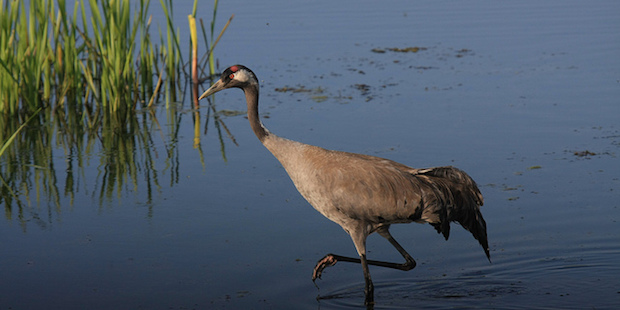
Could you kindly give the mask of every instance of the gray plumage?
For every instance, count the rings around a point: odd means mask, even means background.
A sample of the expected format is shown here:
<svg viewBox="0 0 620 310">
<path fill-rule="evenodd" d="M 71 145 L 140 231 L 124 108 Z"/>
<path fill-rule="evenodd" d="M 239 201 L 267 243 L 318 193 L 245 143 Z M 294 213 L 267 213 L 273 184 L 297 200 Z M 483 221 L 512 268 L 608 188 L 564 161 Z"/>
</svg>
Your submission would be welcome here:
<svg viewBox="0 0 620 310">
<path fill-rule="evenodd" d="M 330 253 L 318 262 L 313 274 L 313 280 L 321 276 L 323 269 L 333 265 L 338 261 L 361 263 L 364 271 L 365 281 L 366 304 L 373 304 L 373 287 L 367 264 L 406 270 L 414 268 L 416 263 L 388 232 L 391 224 L 416 222 L 430 224 L 448 240 L 451 222 L 458 222 L 477 239 L 490 261 L 485 222 L 480 211 L 483 201 L 483 197 L 473 179 L 461 170 L 450 166 L 421 169 L 417 169 L 383 158 L 359 154 L 329 150 L 279 137 L 268 131 L 261 123 L 258 114 L 259 85 L 255 74 L 245 66 L 235 65 L 226 69 L 219 80 L 202 95 L 201 99 L 223 89 L 234 87 L 243 89 L 246 97 L 249 121 L 254 132 L 266 148 L 280 161 L 300 193 L 316 210 L 342 227 L 352 238 L 360 258 L 349 258 Z M 399 251 L 406 260 L 404 264 L 366 260 L 366 237 L 375 231 L 384 237 Z"/>
</svg>

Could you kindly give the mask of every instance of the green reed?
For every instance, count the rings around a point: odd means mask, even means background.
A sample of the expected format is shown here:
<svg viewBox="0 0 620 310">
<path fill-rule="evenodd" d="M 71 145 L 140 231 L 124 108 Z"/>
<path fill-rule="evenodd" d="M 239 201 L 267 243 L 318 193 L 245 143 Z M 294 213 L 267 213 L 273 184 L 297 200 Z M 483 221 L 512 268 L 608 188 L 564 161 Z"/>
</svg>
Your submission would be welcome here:
<svg viewBox="0 0 620 310">
<path fill-rule="evenodd" d="M 50 84 L 40 77 L 44 74 L 49 74 L 50 67 L 47 61 L 51 49 L 48 38 L 49 23 L 46 21 L 52 6 L 49 2 L 39 6 L 31 5 L 26 12 L 23 2 L 15 1 L 6 4 L 2 1 L 0 15 L 0 66 L 5 70 L 0 70 L 0 112 L 16 113 L 19 109 L 20 98 L 26 110 L 33 111 L 37 108 L 41 96 L 49 96 Z"/>
<path fill-rule="evenodd" d="M 151 0 L 90 0 L 76 1 L 73 8 L 67 9 L 66 0 L 33 0 L 28 2 L 13 0 L 0 0 L 0 113 L 14 115 L 21 113 L 28 114 L 43 106 L 84 109 L 90 120 L 95 115 L 109 115 L 123 122 L 129 112 L 159 101 L 158 83 L 166 92 L 166 103 L 175 102 L 189 74 L 183 70 L 184 64 L 179 41 L 179 29 L 173 28 L 173 0 L 159 0 L 166 19 L 160 23 L 165 29 L 159 29 L 159 40 L 153 40 L 151 33 L 152 18 L 148 13 Z M 194 0 L 192 16 L 196 15 L 198 1 Z M 214 74 L 213 59 L 210 56 L 210 74 Z M 217 10 L 217 1 L 215 1 L 213 19 Z M 211 22 L 211 38 L 215 23 Z"/>
<path fill-rule="evenodd" d="M 155 24 L 148 12 L 150 0 L 131 1 L 127 0 L 75 1 L 75 5 L 68 7 L 65 0 L 0 0 L 0 205 L 4 206 L 6 219 L 18 219 L 21 225 L 34 222 L 43 227 L 53 220 L 48 217 L 59 216 L 63 198 L 69 198 L 71 205 L 77 192 L 88 193 L 101 202 L 112 199 L 123 191 L 146 190 L 147 204 L 165 182 L 172 186 L 179 181 L 179 151 L 176 143 L 184 113 L 176 109 L 183 98 L 190 75 L 186 70 L 179 40 L 180 30 L 173 26 L 173 0 L 159 0 L 166 17 Z M 202 26 L 206 49 L 203 59 L 213 59 L 214 33 L 207 33 Z M 201 82 L 214 76 L 214 70 L 206 69 L 212 61 L 199 62 L 197 70 L 201 75 L 197 80 Z M 220 146 L 224 157 L 220 125 L 225 126 L 209 102 L 205 133 L 211 111 L 220 137 Z M 160 126 L 154 107 L 165 101 L 168 126 Z M 153 140 L 163 140 L 163 151 L 154 147 Z M 95 180 L 89 174 L 93 164 L 97 166 Z M 55 152 L 65 152 L 61 162 Z M 196 16 L 197 4 L 195 0 L 192 16 Z M 156 167 L 162 159 L 164 168 Z M 194 119 L 198 128 L 200 117 Z M 197 109 L 191 116 L 200 115 Z M 171 178 L 164 182 L 163 176 Z"/>
</svg>

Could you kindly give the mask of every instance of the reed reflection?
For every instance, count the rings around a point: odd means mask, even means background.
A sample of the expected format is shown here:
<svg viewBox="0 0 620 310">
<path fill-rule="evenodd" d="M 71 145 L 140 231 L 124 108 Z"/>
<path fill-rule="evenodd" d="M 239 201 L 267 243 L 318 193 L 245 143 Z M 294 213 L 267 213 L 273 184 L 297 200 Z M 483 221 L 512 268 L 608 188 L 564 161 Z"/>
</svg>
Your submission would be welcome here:
<svg viewBox="0 0 620 310">
<path fill-rule="evenodd" d="M 103 114 L 96 127 L 89 126 L 76 112 L 63 109 L 46 109 L 29 122 L 27 127 L 19 132 L 0 158 L 0 205 L 4 206 L 6 220 L 18 222 L 25 231 L 29 222 L 43 228 L 60 217 L 64 208 L 74 206 L 77 195 L 88 196 L 99 208 L 132 195 L 139 195 L 142 202 L 152 209 L 154 197 L 166 187 L 173 187 L 179 183 L 181 162 L 178 142 L 183 120 L 191 115 L 194 131 L 194 150 L 198 152 L 201 164 L 205 168 L 203 146 L 199 141 L 214 126 L 222 158 L 226 160 L 226 143 L 236 143 L 214 103 L 188 111 L 174 108 L 162 109 L 159 113 L 155 108 L 134 112 L 121 124 Z M 7 141 L 10 134 L 16 132 L 24 120 L 1 115 L 0 141 Z M 166 119 L 163 126 L 157 116 L 163 113 Z"/>
</svg>

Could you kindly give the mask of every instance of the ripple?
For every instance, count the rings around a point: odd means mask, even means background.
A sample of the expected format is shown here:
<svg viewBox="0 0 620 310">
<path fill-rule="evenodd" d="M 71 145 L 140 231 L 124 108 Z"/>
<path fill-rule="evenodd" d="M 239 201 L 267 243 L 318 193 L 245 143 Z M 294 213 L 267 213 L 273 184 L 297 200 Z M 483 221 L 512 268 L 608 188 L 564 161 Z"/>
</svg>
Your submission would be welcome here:
<svg viewBox="0 0 620 310">
<path fill-rule="evenodd" d="M 461 307 L 478 307 L 482 304 L 493 304 L 494 298 L 509 296 L 517 296 L 528 290 L 521 283 L 499 279 L 491 279 L 483 275 L 462 275 L 458 277 L 443 277 L 435 279 L 427 279 L 416 281 L 396 280 L 398 281 L 375 282 L 375 309 L 409 309 L 413 306 L 425 308 L 438 309 Z M 351 285 L 337 288 L 318 297 L 320 305 L 339 309 L 356 308 L 362 305 L 364 298 L 364 283 L 356 283 Z"/>
</svg>

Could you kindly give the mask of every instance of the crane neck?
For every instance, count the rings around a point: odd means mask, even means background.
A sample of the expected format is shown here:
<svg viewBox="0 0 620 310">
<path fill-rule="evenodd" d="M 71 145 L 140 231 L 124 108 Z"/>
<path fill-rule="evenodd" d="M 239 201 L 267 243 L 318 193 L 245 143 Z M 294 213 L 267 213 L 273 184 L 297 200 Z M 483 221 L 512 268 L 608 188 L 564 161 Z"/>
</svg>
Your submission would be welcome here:
<svg viewBox="0 0 620 310">
<path fill-rule="evenodd" d="M 247 113 L 250 124 L 253 131 L 260 141 L 263 142 L 270 133 L 263 125 L 260 120 L 259 115 L 258 109 L 259 91 L 259 87 L 257 83 L 256 84 L 252 83 L 245 87 L 243 89 L 246 99 L 247 107 Z"/>
</svg>

